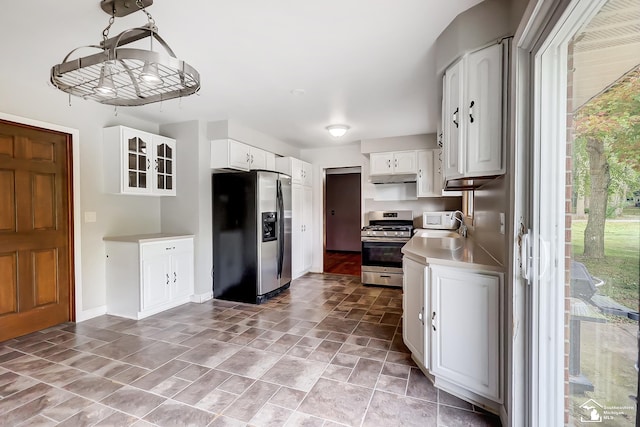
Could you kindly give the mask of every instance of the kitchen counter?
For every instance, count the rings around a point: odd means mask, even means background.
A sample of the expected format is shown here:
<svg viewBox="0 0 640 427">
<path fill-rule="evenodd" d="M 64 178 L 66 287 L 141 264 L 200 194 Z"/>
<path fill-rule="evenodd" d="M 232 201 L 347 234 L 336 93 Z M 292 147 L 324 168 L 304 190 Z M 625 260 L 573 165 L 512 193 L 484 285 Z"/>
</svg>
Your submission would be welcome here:
<svg viewBox="0 0 640 427">
<path fill-rule="evenodd" d="M 141 243 L 185 238 L 193 238 L 195 235 L 181 234 L 159 233 L 154 234 L 142 234 L 136 235 L 114 236 L 107 236 L 103 237 L 103 241 L 127 242 L 128 243 Z"/>
<path fill-rule="evenodd" d="M 474 241 L 472 237 L 465 238 L 437 237 L 423 237 L 419 235 L 415 235 L 402 249 L 402 253 L 408 257 L 420 263 L 427 265 L 440 265 L 461 268 L 471 268 L 489 271 L 504 272 L 504 266 L 498 262 L 486 251 Z"/>
</svg>

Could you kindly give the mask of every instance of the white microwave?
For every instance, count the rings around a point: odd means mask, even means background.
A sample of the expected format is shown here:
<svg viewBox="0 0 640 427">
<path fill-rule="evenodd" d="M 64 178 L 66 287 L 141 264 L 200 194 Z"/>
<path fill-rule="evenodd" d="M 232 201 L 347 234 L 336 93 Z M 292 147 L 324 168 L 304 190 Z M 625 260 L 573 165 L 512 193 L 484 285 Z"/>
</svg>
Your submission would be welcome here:
<svg viewBox="0 0 640 427">
<path fill-rule="evenodd" d="M 422 219 L 422 229 L 432 229 L 455 230 L 458 225 L 458 221 L 456 218 L 457 211 L 441 211 L 437 212 L 423 212 Z"/>
</svg>

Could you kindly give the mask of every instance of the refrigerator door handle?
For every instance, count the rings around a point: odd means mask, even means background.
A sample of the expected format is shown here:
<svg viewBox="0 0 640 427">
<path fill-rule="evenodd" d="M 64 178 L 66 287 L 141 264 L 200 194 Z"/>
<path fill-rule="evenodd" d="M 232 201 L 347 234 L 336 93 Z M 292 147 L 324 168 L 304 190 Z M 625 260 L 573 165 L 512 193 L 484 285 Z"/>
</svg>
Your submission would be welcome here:
<svg viewBox="0 0 640 427">
<path fill-rule="evenodd" d="M 282 188 L 280 180 L 277 180 L 277 218 L 276 218 L 278 226 L 278 239 L 277 237 L 278 247 L 277 272 L 277 278 L 280 279 L 282 275 L 284 256 L 284 210 Z"/>
</svg>

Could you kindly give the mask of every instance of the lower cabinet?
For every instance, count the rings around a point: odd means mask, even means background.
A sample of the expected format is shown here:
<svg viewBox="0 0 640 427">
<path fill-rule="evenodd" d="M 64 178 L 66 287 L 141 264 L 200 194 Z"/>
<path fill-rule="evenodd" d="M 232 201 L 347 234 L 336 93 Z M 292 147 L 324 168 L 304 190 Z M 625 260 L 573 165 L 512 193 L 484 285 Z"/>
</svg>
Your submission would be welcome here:
<svg viewBox="0 0 640 427">
<path fill-rule="evenodd" d="M 428 294 L 426 293 L 428 276 L 428 267 L 410 259 L 403 257 L 403 338 L 405 344 L 411 352 L 415 361 L 424 368 L 430 369 L 429 357 L 424 357 L 429 354 L 428 347 L 428 330 L 425 330 L 425 313 L 429 313 L 429 307 L 427 303 L 427 298 Z"/>
<path fill-rule="evenodd" d="M 500 384 L 501 374 L 500 340 L 501 330 L 500 301 L 501 275 L 437 266 L 431 266 L 431 370 L 434 375 L 494 401 L 501 402 Z"/>
<path fill-rule="evenodd" d="M 183 236 L 144 235 L 138 236 L 105 237 L 107 260 L 106 267 L 107 313 L 118 316 L 135 319 L 140 319 L 188 302 L 194 290 L 194 253 L 192 236 Z"/>
<path fill-rule="evenodd" d="M 491 411 L 498 412 L 502 399 L 501 385 L 502 377 L 502 331 L 501 300 L 503 277 L 500 273 L 419 263 L 405 256 L 403 260 L 403 340 L 416 362 L 434 382 L 437 387 Z"/>
</svg>

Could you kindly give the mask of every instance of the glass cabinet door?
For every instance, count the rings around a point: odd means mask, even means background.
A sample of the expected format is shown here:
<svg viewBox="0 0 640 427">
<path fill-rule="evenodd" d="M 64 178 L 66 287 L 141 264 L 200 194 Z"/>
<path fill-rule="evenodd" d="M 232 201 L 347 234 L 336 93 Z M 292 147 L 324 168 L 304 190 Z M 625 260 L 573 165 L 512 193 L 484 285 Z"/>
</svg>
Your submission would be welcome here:
<svg viewBox="0 0 640 427">
<path fill-rule="evenodd" d="M 149 171 L 151 163 L 151 157 L 152 153 L 149 150 L 151 142 L 151 136 L 144 133 L 125 132 L 123 136 L 124 142 L 126 144 L 125 151 L 127 158 L 126 162 L 125 177 L 126 188 L 132 192 L 146 192 L 151 189 Z"/>
<path fill-rule="evenodd" d="M 170 139 L 154 136 L 155 172 L 154 192 L 169 195 L 175 195 L 175 141 Z"/>
</svg>

